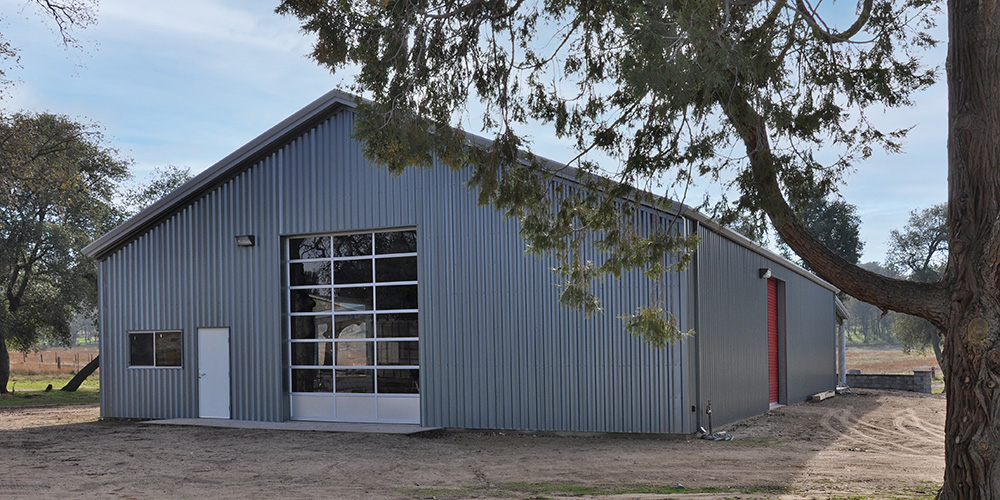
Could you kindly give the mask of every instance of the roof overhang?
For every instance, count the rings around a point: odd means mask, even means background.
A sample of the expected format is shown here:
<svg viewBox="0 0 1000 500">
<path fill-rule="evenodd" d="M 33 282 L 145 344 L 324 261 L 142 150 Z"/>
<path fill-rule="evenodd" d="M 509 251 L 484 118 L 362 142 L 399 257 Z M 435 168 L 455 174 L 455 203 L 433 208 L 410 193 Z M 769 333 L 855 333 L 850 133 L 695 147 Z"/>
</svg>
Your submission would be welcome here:
<svg viewBox="0 0 1000 500">
<path fill-rule="evenodd" d="M 839 321 L 845 321 L 850 319 L 850 314 L 843 303 L 840 299 L 841 298 L 834 296 L 835 302 L 836 314 Z"/>
</svg>

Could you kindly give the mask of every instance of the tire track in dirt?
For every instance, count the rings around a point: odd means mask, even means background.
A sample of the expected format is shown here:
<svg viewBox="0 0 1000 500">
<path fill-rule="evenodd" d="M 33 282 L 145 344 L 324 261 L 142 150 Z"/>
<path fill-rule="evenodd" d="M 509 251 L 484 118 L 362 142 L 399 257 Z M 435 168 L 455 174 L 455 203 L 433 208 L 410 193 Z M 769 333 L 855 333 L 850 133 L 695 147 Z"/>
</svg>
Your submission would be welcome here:
<svg viewBox="0 0 1000 500">
<path fill-rule="evenodd" d="M 943 428 L 920 419 L 912 409 L 906 409 L 895 412 L 892 416 L 892 428 L 885 427 L 874 424 L 855 415 L 850 407 L 829 411 L 823 416 L 821 424 L 828 431 L 833 433 L 841 444 L 851 451 L 870 451 L 893 455 L 918 456 L 935 456 L 940 453 L 939 449 L 942 444 Z"/>
<path fill-rule="evenodd" d="M 894 415 L 893 422 L 893 426 L 911 439 L 933 446 L 940 446 L 944 435 L 944 427 L 921 420 L 913 409 L 906 409 L 898 412 Z"/>
</svg>

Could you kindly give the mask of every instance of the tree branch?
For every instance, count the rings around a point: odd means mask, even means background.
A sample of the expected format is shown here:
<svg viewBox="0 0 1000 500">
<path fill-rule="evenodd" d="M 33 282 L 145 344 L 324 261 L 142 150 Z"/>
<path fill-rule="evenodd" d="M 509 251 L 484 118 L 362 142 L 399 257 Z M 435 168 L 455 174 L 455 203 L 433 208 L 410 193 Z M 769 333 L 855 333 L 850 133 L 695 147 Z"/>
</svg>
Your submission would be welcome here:
<svg viewBox="0 0 1000 500">
<path fill-rule="evenodd" d="M 757 192 L 759 205 L 767 214 L 782 239 L 821 277 L 857 299 L 877 304 L 884 310 L 892 310 L 925 318 L 940 328 L 947 323 L 949 312 L 948 292 L 943 283 L 920 283 L 889 278 L 864 269 L 847 261 L 831 250 L 805 227 L 789 205 L 780 189 L 775 163 L 771 151 L 764 119 L 750 105 L 747 100 L 737 88 L 729 101 L 723 103 L 723 110 L 745 144 L 750 163 L 750 171 L 754 188 Z"/>
<path fill-rule="evenodd" d="M 483 0 L 473 0 L 468 3 L 445 13 L 437 14 L 433 14 L 427 11 L 418 11 L 417 14 L 430 19 L 441 20 L 453 17 L 474 7 L 483 3 Z M 503 13 L 489 16 L 486 17 L 491 20 L 496 20 L 508 17 L 514 13 L 520 7 L 524 0 L 517 0 L 512 7 Z"/>
<path fill-rule="evenodd" d="M 819 18 L 814 8 L 806 3 L 806 0 L 796 0 L 796 11 L 802 15 L 806 22 L 821 39 L 829 43 L 839 43 L 848 41 L 859 32 L 868 23 L 873 5 L 873 0 L 864 0 L 862 7 L 862 11 L 859 16 L 852 25 L 846 30 L 838 33 L 831 31 L 825 23 L 821 26 L 822 19 Z"/>
</svg>

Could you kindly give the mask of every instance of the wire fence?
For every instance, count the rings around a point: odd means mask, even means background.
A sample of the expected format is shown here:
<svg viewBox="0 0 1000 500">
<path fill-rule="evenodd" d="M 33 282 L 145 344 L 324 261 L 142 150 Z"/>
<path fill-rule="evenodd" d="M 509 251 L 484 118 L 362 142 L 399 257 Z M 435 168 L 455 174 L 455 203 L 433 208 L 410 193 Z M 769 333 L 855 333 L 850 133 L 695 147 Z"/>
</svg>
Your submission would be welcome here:
<svg viewBox="0 0 1000 500">
<path fill-rule="evenodd" d="M 97 356 L 98 352 L 92 349 L 71 348 L 73 349 L 61 349 L 33 352 L 20 352 L 14 351 L 10 352 L 10 367 L 12 373 L 24 373 L 28 374 L 45 373 L 75 373 L 85 366 Z"/>
</svg>

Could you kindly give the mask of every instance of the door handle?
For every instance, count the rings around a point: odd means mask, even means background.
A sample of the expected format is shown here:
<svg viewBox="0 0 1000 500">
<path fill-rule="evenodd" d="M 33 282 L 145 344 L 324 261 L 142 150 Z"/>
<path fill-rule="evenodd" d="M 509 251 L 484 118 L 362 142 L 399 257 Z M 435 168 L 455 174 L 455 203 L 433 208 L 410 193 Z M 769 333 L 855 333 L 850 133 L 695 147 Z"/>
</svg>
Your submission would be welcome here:
<svg viewBox="0 0 1000 500">
<path fill-rule="evenodd" d="M 199 379 L 204 377 L 207 374 L 204 371 L 200 370 L 199 369 L 198 374 Z"/>
</svg>

